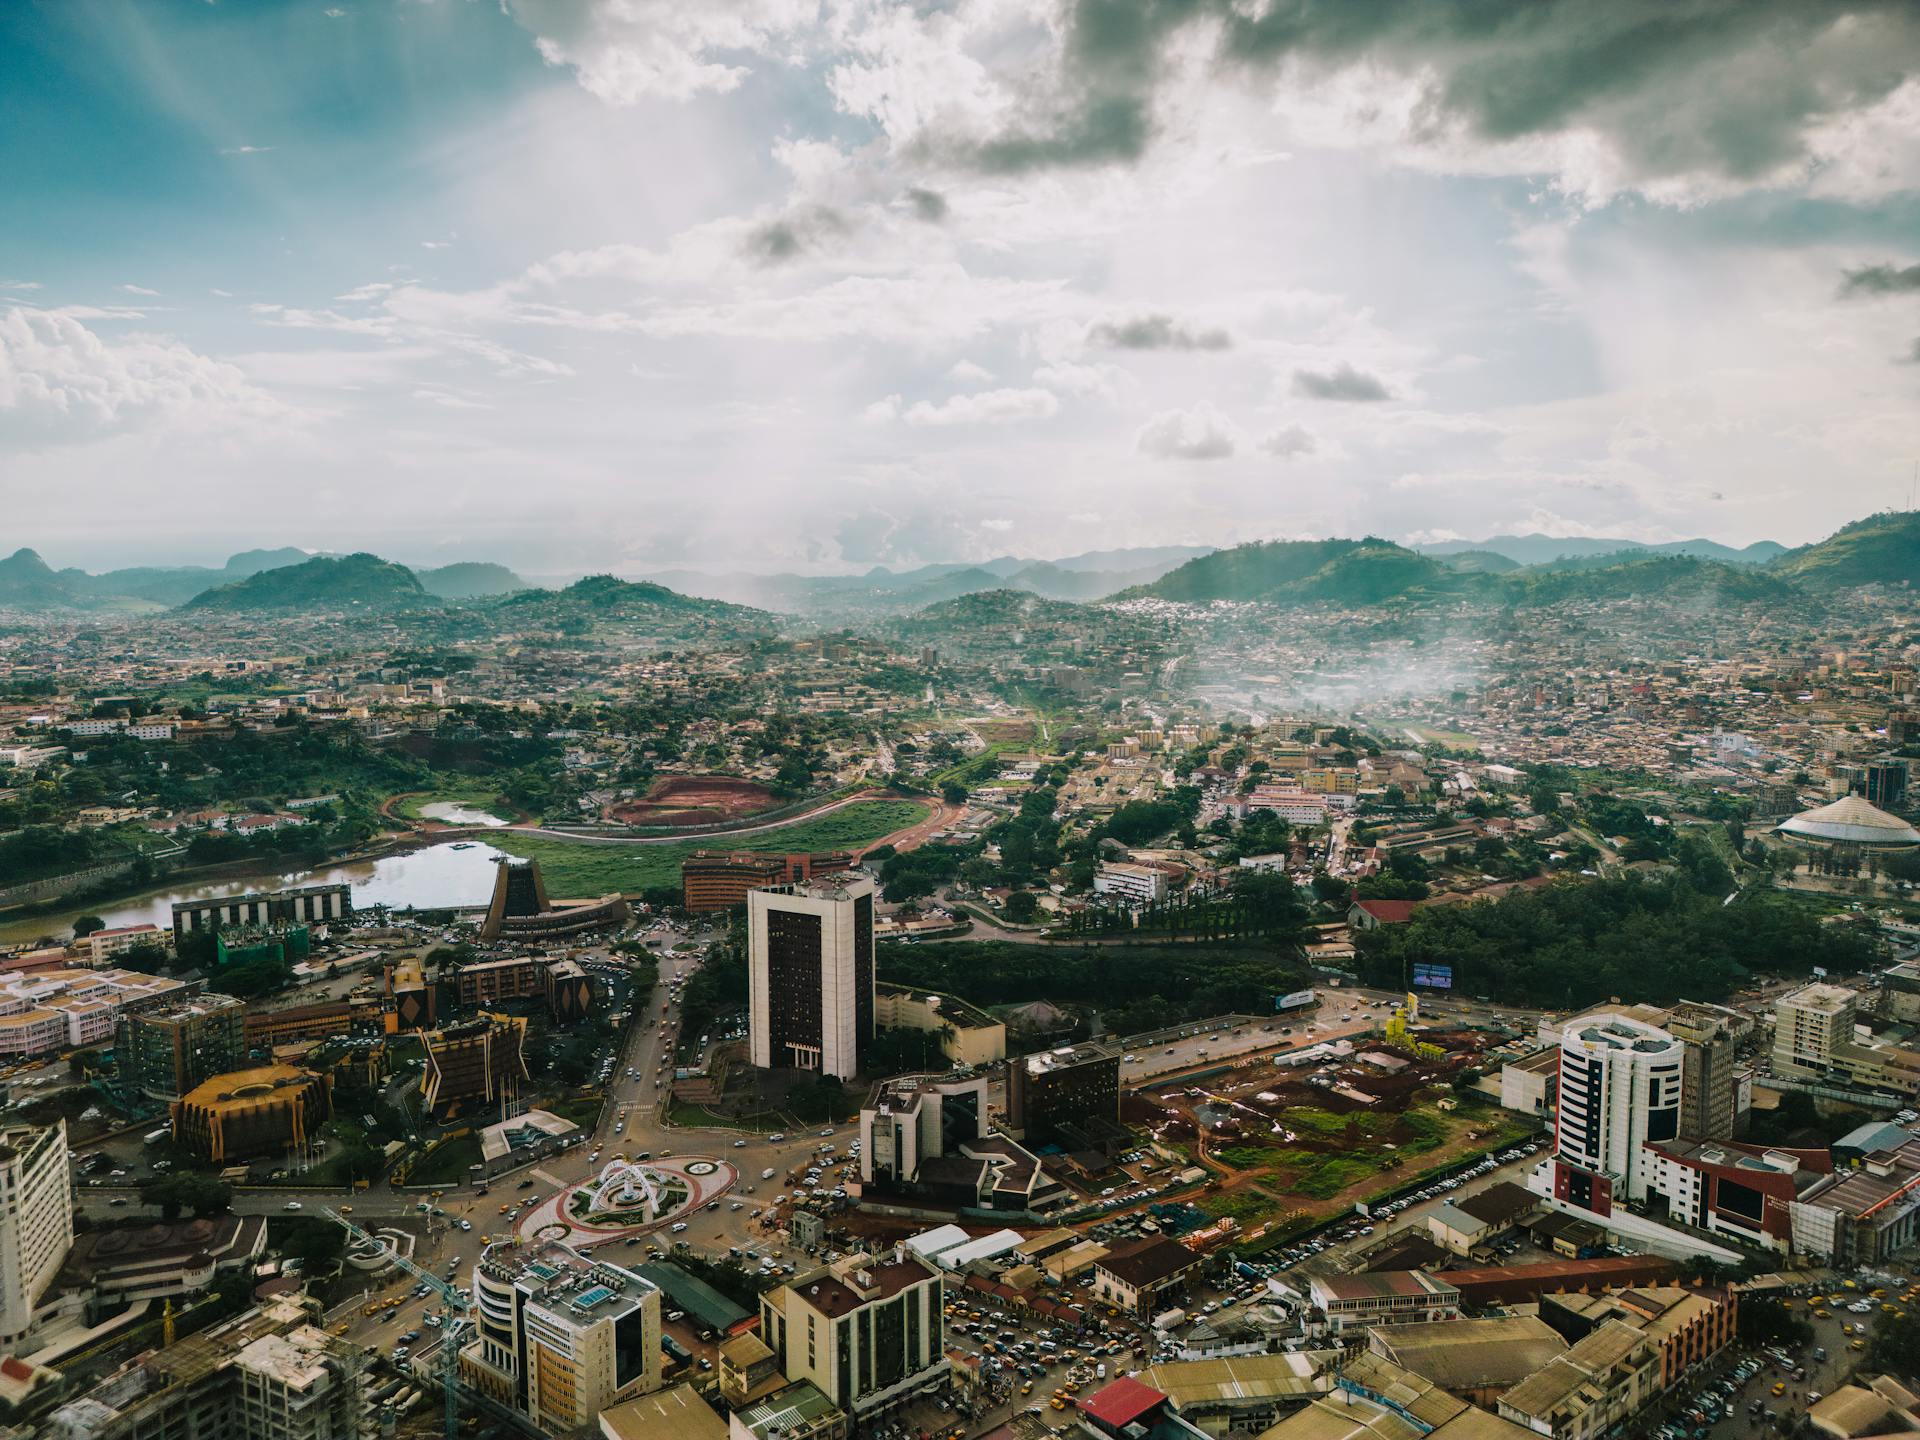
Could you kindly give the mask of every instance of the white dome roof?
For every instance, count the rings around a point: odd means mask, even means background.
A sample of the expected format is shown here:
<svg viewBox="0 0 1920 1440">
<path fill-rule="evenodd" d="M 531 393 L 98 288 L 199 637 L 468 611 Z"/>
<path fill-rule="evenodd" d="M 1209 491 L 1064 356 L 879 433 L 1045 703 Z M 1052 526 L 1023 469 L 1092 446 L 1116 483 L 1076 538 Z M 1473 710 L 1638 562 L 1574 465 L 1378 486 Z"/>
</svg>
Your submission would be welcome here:
<svg viewBox="0 0 1920 1440">
<path fill-rule="evenodd" d="M 1799 839 L 1887 848 L 1920 847 L 1920 831 L 1906 822 L 1877 808 L 1858 796 L 1850 794 L 1834 802 L 1799 814 L 1779 824 L 1775 831 Z"/>
</svg>

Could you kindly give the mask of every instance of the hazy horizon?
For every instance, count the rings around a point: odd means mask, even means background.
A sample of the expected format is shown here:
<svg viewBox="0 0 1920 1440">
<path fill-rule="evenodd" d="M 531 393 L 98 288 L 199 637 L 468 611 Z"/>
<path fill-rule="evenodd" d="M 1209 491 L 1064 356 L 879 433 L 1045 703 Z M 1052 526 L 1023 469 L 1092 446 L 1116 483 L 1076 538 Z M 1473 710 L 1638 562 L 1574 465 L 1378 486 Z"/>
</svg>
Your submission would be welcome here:
<svg viewBox="0 0 1920 1440">
<path fill-rule="evenodd" d="M 0 239 L 0 489 L 8 550 L 29 545 L 56 568 L 219 563 L 239 549 L 367 550 L 420 566 L 494 560 L 526 574 L 837 573 L 1140 546 L 1373 534 L 1409 542 L 1515 533 L 1798 545 L 1909 497 L 1920 432 L 1920 11 L 1894 0 L 1525 6 L 1495 25 L 1472 3 L 1132 5 L 1125 0 L 713 0 L 314 0 L 310 3 L 83 0 L 0 10 L 1 158 L 14 204 Z"/>
</svg>

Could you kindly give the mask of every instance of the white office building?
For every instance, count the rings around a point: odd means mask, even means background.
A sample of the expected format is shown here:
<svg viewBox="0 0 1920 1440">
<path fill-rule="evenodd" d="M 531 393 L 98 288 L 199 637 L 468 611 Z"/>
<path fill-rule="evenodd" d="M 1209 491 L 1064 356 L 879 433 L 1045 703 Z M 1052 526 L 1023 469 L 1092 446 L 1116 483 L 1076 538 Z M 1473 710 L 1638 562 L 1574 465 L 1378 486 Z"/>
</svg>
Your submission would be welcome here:
<svg viewBox="0 0 1920 1440">
<path fill-rule="evenodd" d="M 72 1248 L 74 1232 L 69 1150 L 64 1122 L 51 1127 L 15 1126 L 0 1130 L 0 1348 L 10 1352 L 35 1326 L 36 1309 Z"/>
<path fill-rule="evenodd" d="M 1665 1031 L 1621 1014 L 1601 1013 L 1569 1025 L 1561 1037 L 1554 1184 L 1556 1198 L 1605 1216 L 1616 1199 L 1644 1200 L 1652 1162 L 1644 1142 L 1674 1140 L 1678 1135 L 1682 1109 L 1684 1045 Z"/>
<path fill-rule="evenodd" d="M 756 1068 L 806 1070 L 847 1080 L 858 1074 L 862 1049 L 875 1033 L 875 989 L 874 882 L 863 875 L 837 874 L 800 883 L 753 890 L 748 893 L 750 1057 Z"/>
<path fill-rule="evenodd" d="M 1151 866 L 1129 863 L 1114 862 L 1100 864 L 1093 879 L 1094 894 L 1117 898 L 1129 904 L 1140 905 L 1165 900 L 1168 892 L 1168 882 L 1166 873 Z"/>
</svg>

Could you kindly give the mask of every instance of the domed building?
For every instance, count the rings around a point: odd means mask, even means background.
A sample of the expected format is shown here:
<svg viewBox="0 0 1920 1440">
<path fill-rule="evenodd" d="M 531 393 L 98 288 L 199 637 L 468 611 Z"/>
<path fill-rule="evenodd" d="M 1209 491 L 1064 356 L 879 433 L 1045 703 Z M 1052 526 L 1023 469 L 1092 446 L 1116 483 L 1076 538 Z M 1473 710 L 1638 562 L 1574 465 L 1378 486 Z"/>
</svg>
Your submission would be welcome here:
<svg viewBox="0 0 1920 1440">
<path fill-rule="evenodd" d="M 1906 850 L 1920 847 L 1920 829 L 1874 806 L 1858 795 L 1849 794 L 1834 802 L 1798 814 L 1775 826 L 1775 833 L 1802 845 L 1877 851 Z"/>
<path fill-rule="evenodd" d="M 275 1064 L 211 1077 L 172 1106 L 173 1139 L 203 1161 L 218 1165 L 255 1156 L 278 1153 L 308 1142 L 331 1115 L 329 1078 L 292 1066 Z"/>
</svg>

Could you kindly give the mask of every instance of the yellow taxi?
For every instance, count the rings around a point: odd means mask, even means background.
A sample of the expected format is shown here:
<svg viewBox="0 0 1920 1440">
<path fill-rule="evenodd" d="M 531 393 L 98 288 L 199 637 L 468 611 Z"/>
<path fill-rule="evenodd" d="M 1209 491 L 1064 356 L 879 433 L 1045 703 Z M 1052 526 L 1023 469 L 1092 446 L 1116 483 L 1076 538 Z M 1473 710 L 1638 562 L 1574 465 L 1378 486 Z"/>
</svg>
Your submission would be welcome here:
<svg viewBox="0 0 1920 1440">
<path fill-rule="evenodd" d="M 1823 1306 L 1815 1310 L 1816 1317 L 1823 1320 L 1831 1318 L 1831 1311 Z"/>
<path fill-rule="evenodd" d="M 1034 1387 L 1034 1382 L 1030 1379 L 1021 1384 L 1020 1395 L 1025 1396 L 1031 1393 Z"/>
<path fill-rule="evenodd" d="M 1850 1345 L 1850 1349 L 1854 1351 L 1860 1351 L 1865 1349 L 1865 1341 L 1862 1339 L 1854 1339 Z"/>
<path fill-rule="evenodd" d="M 344 1214 L 352 1214 L 354 1206 L 348 1204 L 343 1204 L 337 1207 L 339 1213 Z"/>
<path fill-rule="evenodd" d="M 1795 1307 L 1795 1301 L 1791 1298 L 1783 1298 L 1779 1301 L 1780 1307 L 1791 1310 Z"/>
<path fill-rule="evenodd" d="M 1056 1395 L 1050 1401 L 1051 1408 L 1056 1411 L 1063 1411 L 1066 1407 L 1066 1401 L 1063 1397 Z"/>
<path fill-rule="evenodd" d="M 1774 1396 L 1780 1396 L 1784 1394 L 1786 1388 L 1784 1382 L 1777 1382 L 1772 1385 L 1770 1393 Z"/>
<path fill-rule="evenodd" d="M 351 1326 L 346 1322 L 342 1322 L 331 1328 L 331 1333 L 336 1336 L 341 1336 L 345 1334 Z"/>
<path fill-rule="evenodd" d="M 1842 1326 L 1843 1334 L 1848 1335 L 1853 1335 L 1857 1329 L 1852 1322 L 1844 1322 Z"/>
</svg>

